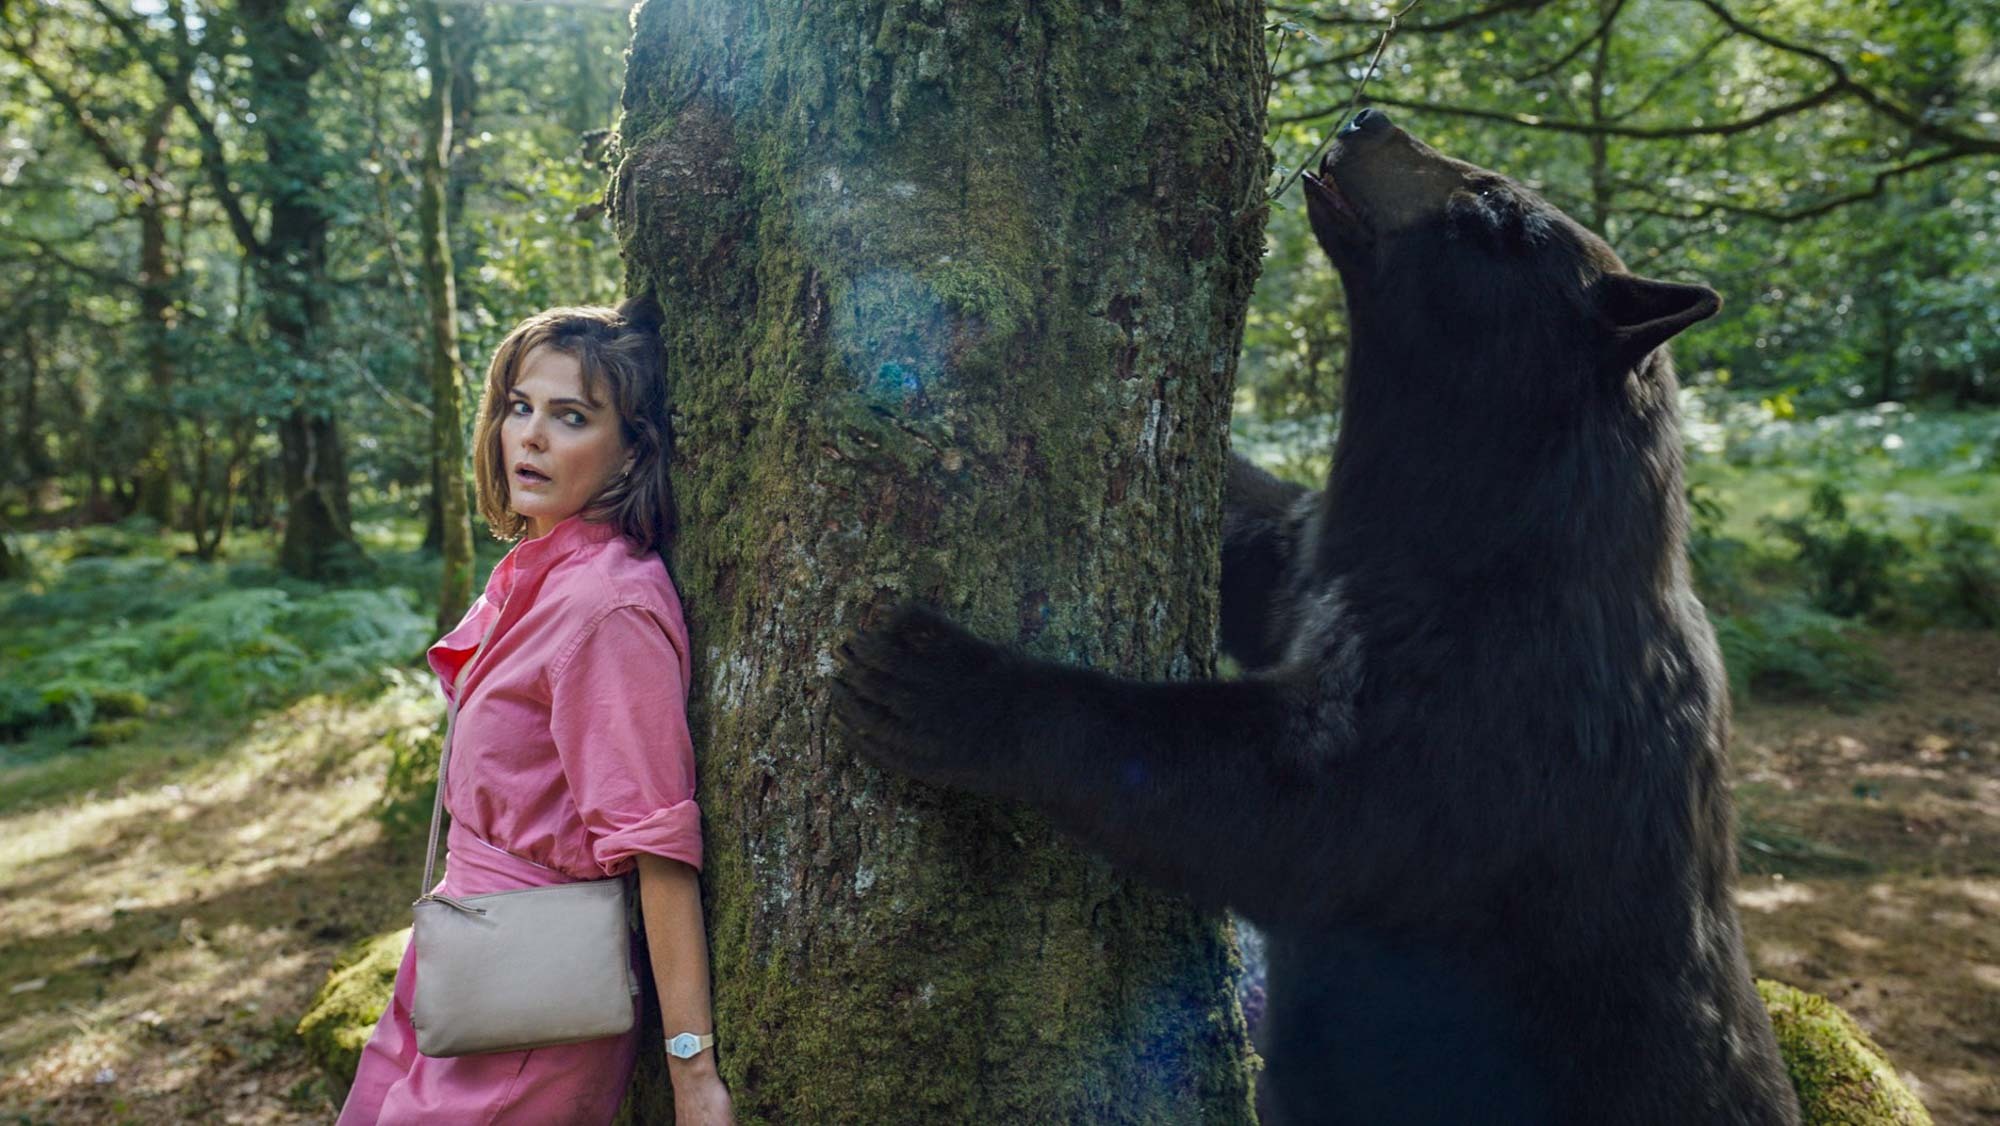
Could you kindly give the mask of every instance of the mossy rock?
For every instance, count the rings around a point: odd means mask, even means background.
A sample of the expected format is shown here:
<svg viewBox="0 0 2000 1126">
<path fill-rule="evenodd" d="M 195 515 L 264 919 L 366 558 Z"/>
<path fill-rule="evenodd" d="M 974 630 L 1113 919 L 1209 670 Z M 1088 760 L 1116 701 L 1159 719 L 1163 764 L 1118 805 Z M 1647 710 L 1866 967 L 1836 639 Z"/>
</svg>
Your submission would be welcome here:
<svg viewBox="0 0 2000 1126">
<path fill-rule="evenodd" d="M 309 1056 L 321 1070 L 334 1105 L 343 1104 L 358 1066 L 360 1053 L 392 996 L 395 977 L 411 933 L 408 927 L 358 941 L 341 953 L 326 981 L 296 1027 Z"/>
<path fill-rule="evenodd" d="M 1827 999 L 1774 981 L 1759 980 L 1756 985 L 1770 1015 L 1791 1080 L 1798 1093 L 1804 1121 L 1809 1126 L 1932 1126 L 1929 1114 L 1898 1076 L 1882 1050 L 1844 1011 Z"/>
<path fill-rule="evenodd" d="M 144 731 L 144 720 L 128 717 L 93 722 L 87 730 L 83 741 L 92 746 L 108 746 L 133 740 Z"/>
</svg>

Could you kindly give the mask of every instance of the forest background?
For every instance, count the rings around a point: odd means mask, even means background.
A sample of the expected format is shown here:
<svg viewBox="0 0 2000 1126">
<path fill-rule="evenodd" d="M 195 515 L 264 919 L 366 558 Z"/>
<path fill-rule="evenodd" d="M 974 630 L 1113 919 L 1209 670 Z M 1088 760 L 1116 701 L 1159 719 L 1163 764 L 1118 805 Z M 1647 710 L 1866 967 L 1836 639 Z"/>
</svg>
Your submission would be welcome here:
<svg viewBox="0 0 2000 1126">
<path fill-rule="evenodd" d="M 517 318 L 551 304 L 617 301 L 624 271 L 606 213 L 631 15 L 622 4 L 430 4 L 414 0 L 7 0 L 0 16 L 0 794 L 0 1109 L 36 1121 L 172 1115 L 314 1120 L 328 1093 L 291 1029 L 341 946 L 395 924 L 415 860 L 438 711 L 416 657 L 504 549 L 463 514 L 463 446 L 485 357 Z M 1726 309 L 1674 343 L 1683 381 L 1697 577 L 1724 646 L 1738 707 L 1746 908 L 1759 970 L 1835 996 L 1882 1040 L 1942 1121 L 2000 1116 L 2000 704 L 2000 8 L 1967 0 L 1811 3 L 1705 0 L 1426 0 L 1402 20 L 1367 95 L 1442 150 L 1514 174 L 1612 242 L 1638 273 L 1714 285 Z M 1339 282 L 1308 235 L 1296 190 L 1275 200 L 1244 342 L 1232 429 L 1235 446 L 1279 473 L 1316 484 L 1336 427 L 1345 331 Z M 1363 3 L 1269 9 L 1269 133 L 1277 189 L 1337 123 L 1391 13 Z"/>
</svg>

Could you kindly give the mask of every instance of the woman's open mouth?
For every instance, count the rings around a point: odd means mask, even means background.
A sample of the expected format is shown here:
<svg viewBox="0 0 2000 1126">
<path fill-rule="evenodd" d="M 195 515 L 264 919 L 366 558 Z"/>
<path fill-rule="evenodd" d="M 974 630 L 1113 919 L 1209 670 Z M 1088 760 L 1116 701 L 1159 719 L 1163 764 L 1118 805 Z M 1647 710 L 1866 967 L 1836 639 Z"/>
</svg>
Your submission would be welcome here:
<svg viewBox="0 0 2000 1126">
<path fill-rule="evenodd" d="M 548 483 L 549 477 L 530 466 L 524 465 L 515 466 L 513 476 L 516 483 L 531 487 Z"/>
</svg>

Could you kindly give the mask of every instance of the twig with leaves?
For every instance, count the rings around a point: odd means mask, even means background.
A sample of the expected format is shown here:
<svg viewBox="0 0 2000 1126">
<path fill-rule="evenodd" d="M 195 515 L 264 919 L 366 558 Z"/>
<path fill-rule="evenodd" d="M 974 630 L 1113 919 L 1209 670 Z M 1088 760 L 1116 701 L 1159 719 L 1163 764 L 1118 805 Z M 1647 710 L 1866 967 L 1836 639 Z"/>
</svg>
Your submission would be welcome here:
<svg viewBox="0 0 2000 1126">
<path fill-rule="evenodd" d="M 1340 129 L 1354 114 L 1370 80 L 1374 76 L 1388 45 L 1398 29 L 1403 18 L 1419 6 L 1424 0 L 1411 0 L 1406 5 L 1390 14 L 1372 55 L 1357 83 L 1348 104 L 1337 118 L 1335 126 L 1303 161 L 1287 175 L 1267 197 L 1274 200 L 1282 196 L 1303 173 L 1305 169 L 1313 165 L 1337 137 Z"/>
</svg>

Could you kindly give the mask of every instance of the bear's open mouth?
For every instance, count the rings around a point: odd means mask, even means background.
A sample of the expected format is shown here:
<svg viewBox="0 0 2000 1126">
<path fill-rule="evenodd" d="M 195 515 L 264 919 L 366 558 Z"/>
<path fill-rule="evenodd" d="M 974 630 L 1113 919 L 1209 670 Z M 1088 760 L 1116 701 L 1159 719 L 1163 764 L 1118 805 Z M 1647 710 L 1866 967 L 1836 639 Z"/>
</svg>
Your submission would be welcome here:
<svg viewBox="0 0 2000 1126">
<path fill-rule="evenodd" d="M 1303 173 L 1302 178 L 1305 185 L 1309 204 L 1318 203 L 1351 235 L 1363 235 L 1366 230 L 1366 225 L 1357 208 L 1350 199 L 1341 192 L 1329 166 L 1330 162 L 1323 162 L 1317 174 L 1310 172 Z"/>
</svg>

